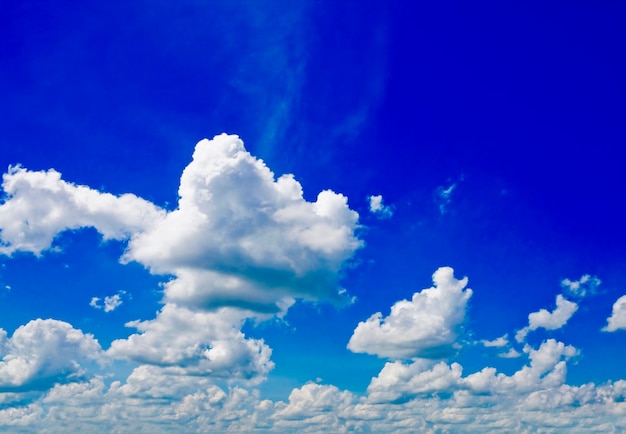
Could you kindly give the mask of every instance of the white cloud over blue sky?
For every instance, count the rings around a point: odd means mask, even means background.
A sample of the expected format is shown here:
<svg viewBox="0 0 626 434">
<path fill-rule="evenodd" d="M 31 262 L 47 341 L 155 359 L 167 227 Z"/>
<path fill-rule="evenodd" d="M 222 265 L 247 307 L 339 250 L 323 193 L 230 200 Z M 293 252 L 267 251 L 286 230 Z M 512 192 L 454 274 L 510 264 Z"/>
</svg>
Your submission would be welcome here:
<svg viewBox="0 0 626 434">
<path fill-rule="evenodd" d="M 0 432 L 222 432 L 311 433 L 518 432 L 626 432 L 626 313 L 624 208 L 619 199 L 624 179 L 624 158 L 616 151 L 626 140 L 623 127 L 626 65 L 621 56 L 626 9 L 618 5 L 494 5 L 315 2 L 306 0 L 294 3 L 218 2 L 50 4 L 28 0 L 7 4 L 0 19 L 0 165 L 3 173 L 0 197 Z"/>
</svg>

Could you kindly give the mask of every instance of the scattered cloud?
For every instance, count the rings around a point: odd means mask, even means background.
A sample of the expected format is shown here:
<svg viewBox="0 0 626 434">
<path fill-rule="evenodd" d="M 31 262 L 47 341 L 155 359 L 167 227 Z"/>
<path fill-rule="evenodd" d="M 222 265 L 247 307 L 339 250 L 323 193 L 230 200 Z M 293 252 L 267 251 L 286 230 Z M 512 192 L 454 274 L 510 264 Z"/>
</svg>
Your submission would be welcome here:
<svg viewBox="0 0 626 434">
<path fill-rule="evenodd" d="M 479 341 L 480 343 L 486 347 L 502 347 L 507 346 L 509 342 L 507 334 L 504 335 L 491 341 L 489 340 L 483 340 Z"/>
<path fill-rule="evenodd" d="M 457 185 L 455 182 L 447 187 L 441 186 L 436 188 L 436 200 L 438 204 L 440 213 L 442 215 L 446 214 L 447 208 L 451 201 L 451 196 L 454 190 L 456 189 Z"/>
<path fill-rule="evenodd" d="M 454 270 L 449 267 L 441 267 L 433 275 L 433 287 L 415 293 L 410 301 L 402 300 L 395 303 L 391 308 L 390 314 L 384 319 L 379 311 L 365 321 L 359 323 L 348 343 L 348 348 L 353 352 L 373 354 L 383 357 L 408 359 L 417 357 L 434 358 L 444 357 L 452 353 L 465 317 L 467 302 L 472 294 L 472 290 L 466 287 L 468 278 L 457 280 L 454 276 Z"/>
<path fill-rule="evenodd" d="M 126 291 L 121 291 L 111 296 L 105 296 L 103 300 L 98 297 L 92 297 L 92 298 L 89 304 L 92 307 L 103 310 L 107 313 L 113 311 L 123 303 L 122 296 Z M 103 301 L 101 304 L 101 300 Z"/>
<path fill-rule="evenodd" d="M 577 297 L 581 298 L 586 296 L 595 294 L 596 290 L 601 283 L 601 281 L 598 277 L 585 274 L 578 281 L 573 281 L 568 278 L 562 279 L 561 285 L 565 293 L 573 297 Z"/>
<path fill-rule="evenodd" d="M 368 196 L 369 204 L 369 208 L 370 212 L 377 216 L 378 218 L 383 219 L 390 218 L 393 214 L 393 209 L 389 206 L 383 205 L 383 199 L 382 195 L 372 195 Z"/>
<path fill-rule="evenodd" d="M 607 320 L 607 325 L 601 330 L 607 332 L 613 332 L 619 330 L 626 330 L 626 294 L 617 299 L 612 308 L 612 312 L 611 316 Z"/>
<path fill-rule="evenodd" d="M 574 302 L 567 300 L 559 293 L 556 298 L 556 307 L 554 311 L 550 312 L 545 309 L 541 309 L 537 312 L 534 312 L 528 315 L 529 322 L 528 326 L 518 331 L 516 335 L 517 342 L 523 342 L 529 332 L 541 328 L 548 330 L 555 330 L 564 326 L 571 317 L 578 309 L 578 305 Z"/>
<path fill-rule="evenodd" d="M 509 350 L 503 353 L 501 353 L 497 354 L 498 357 L 503 358 L 517 358 L 521 356 L 521 353 L 520 353 L 516 350 L 513 348 L 509 348 Z"/>
</svg>

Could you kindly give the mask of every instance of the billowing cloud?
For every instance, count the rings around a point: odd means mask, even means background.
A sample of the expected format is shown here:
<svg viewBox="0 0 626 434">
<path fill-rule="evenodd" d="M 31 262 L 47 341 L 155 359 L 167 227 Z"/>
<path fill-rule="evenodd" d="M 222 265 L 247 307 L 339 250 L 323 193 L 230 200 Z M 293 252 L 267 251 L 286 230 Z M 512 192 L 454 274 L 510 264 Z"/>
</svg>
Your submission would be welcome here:
<svg viewBox="0 0 626 434">
<path fill-rule="evenodd" d="M 6 332 L 0 328 L 0 390 L 22 390 L 46 388 L 53 384 L 79 380 L 84 373 L 84 364 L 101 359 L 102 353 L 100 346 L 93 336 L 76 329 L 66 322 L 49 319 L 37 319 L 19 327 L 9 339 Z"/>
<path fill-rule="evenodd" d="M 412 358 L 419 357 L 434 358 L 445 357 L 453 352 L 453 347 L 459 335 L 465 316 L 467 303 L 473 292 L 467 287 L 468 278 L 455 279 L 453 269 L 449 267 L 441 267 L 433 275 L 433 287 L 415 293 L 410 301 L 404 300 L 395 303 L 391 308 L 391 313 L 384 319 L 379 311 L 365 321 L 358 324 L 348 344 L 348 348 L 354 352 L 373 354 L 383 357 L 396 358 Z"/>
<path fill-rule="evenodd" d="M 104 239 L 127 239 L 139 231 L 146 230 L 164 217 L 166 213 L 151 203 L 131 194 L 116 196 L 63 181 L 60 173 L 53 170 L 43 171 L 29 171 L 19 166 L 13 166 L 3 177 L 4 202 L 0 206 L 0 253 L 9 255 L 16 251 L 25 251 L 39 255 L 43 251 L 50 248 L 55 237 L 61 232 L 86 227 L 95 227 L 102 235 Z"/>
<path fill-rule="evenodd" d="M 402 402 L 420 395 L 427 396 L 451 393 L 458 389 L 463 368 L 457 363 L 448 364 L 444 362 L 435 363 L 425 359 L 419 359 L 412 363 L 408 364 L 398 361 L 386 363 L 378 376 L 373 378 L 367 390 L 369 399 L 373 402 Z"/>
<path fill-rule="evenodd" d="M 240 330 L 247 313 L 225 307 L 213 312 L 200 312 L 166 303 L 154 320 L 129 322 L 127 326 L 137 328 L 140 333 L 132 335 L 128 338 L 113 341 L 107 353 L 112 357 L 129 359 L 142 363 L 167 368 L 168 372 L 189 375 L 210 375 L 214 378 L 239 379 L 261 379 L 275 366 L 270 360 L 271 350 L 262 340 L 248 339 Z"/>
<path fill-rule="evenodd" d="M 378 218 L 383 219 L 389 218 L 393 215 L 393 211 L 391 207 L 383 204 L 383 199 L 382 195 L 372 195 L 368 196 L 369 204 L 369 209 L 371 213 L 375 214 Z"/>
<path fill-rule="evenodd" d="M 571 280 L 568 278 L 563 279 L 561 282 L 564 292 L 573 297 L 577 297 L 581 298 L 586 296 L 590 294 L 594 294 L 601 283 L 601 280 L 596 276 L 592 276 L 588 274 L 584 274 L 579 280 Z"/>
<path fill-rule="evenodd" d="M 567 300 L 560 293 L 556 298 L 556 307 L 554 311 L 550 312 L 545 309 L 541 309 L 537 312 L 534 312 L 528 315 L 529 322 L 528 326 L 518 331 L 516 335 L 516 340 L 519 342 L 523 342 L 528 332 L 541 328 L 548 330 L 555 330 L 564 326 L 571 317 L 578 309 L 578 305 L 574 302 Z"/>
<path fill-rule="evenodd" d="M 150 230 L 137 234 L 130 242 L 123 260 L 140 262 L 156 273 L 173 274 L 176 278 L 165 286 L 166 301 L 197 308 L 213 308 L 221 306 L 238 306 L 259 311 L 278 311 L 290 304 L 293 297 L 343 301 L 337 281 L 342 264 L 363 244 L 355 235 L 359 215 L 348 207 L 346 197 L 328 190 L 319 193 L 315 202 L 308 202 L 303 198 L 302 187 L 290 174 L 276 178 L 264 163 L 248 153 L 239 137 L 222 134 L 211 140 L 202 140 L 197 144 L 192 161 L 183 172 L 180 183 L 178 208 Z"/>
<path fill-rule="evenodd" d="M 612 308 L 612 312 L 611 316 L 607 320 L 607 325 L 601 331 L 612 332 L 619 330 L 626 330 L 626 294 L 617 299 Z"/>
</svg>

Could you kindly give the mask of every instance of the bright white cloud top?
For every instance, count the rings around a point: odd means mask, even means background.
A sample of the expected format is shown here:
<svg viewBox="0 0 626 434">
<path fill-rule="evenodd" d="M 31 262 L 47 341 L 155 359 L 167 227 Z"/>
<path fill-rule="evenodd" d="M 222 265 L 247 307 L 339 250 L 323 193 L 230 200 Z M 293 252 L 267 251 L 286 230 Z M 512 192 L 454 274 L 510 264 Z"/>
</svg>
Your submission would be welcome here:
<svg viewBox="0 0 626 434">
<path fill-rule="evenodd" d="M 319 193 L 315 202 L 304 201 L 301 185 L 290 174 L 276 178 L 265 164 L 248 153 L 239 137 L 223 135 L 197 143 L 192 161 L 182 173 L 179 191 L 179 206 L 153 227 L 133 236 L 123 260 L 140 262 L 158 274 L 172 274 L 177 277 L 166 285 L 165 300 L 194 308 L 212 308 L 222 306 L 236 306 L 262 312 L 278 312 L 290 305 L 294 297 L 316 300 L 346 301 L 337 284 L 337 276 L 342 266 L 363 243 L 355 235 L 359 215 L 348 207 L 346 197 L 328 190 Z"/>
</svg>

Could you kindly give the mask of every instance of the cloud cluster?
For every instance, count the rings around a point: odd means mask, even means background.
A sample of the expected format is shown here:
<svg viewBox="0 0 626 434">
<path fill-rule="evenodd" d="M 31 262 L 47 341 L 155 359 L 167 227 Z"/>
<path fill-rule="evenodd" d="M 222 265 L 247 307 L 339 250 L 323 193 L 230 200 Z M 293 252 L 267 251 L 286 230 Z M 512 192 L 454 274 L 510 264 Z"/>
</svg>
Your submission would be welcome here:
<svg viewBox="0 0 626 434">
<path fill-rule="evenodd" d="M 459 280 L 454 277 L 454 270 L 449 267 L 441 267 L 433 275 L 434 286 L 413 294 L 412 300 L 400 300 L 391 307 L 391 313 L 384 319 L 380 312 L 374 314 L 365 321 L 358 324 L 348 344 L 348 348 L 353 352 L 373 354 L 382 357 L 404 359 L 421 357 L 426 358 L 440 358 L 450 355 L 453 351 L 465 317 L 467 303 L 473 292 L 467 287 L 468 278 Z"/>
<path fill-rule="evenodd" d="M 588 274 L 584 274 L 579 280 L 572 280 L 568 278 L 562 279 L 561 285 L 567 294 L 573 297 L 577 297 L 581 298 L 586 296 L 595 294 L 598 287 L 601 283 L 601 280 L 596 276 L 592 276 Z"/>
<path fill-rule="evenodd" d="M 247 339 L 240 330 L 247 317 L 265 318 L 274 313 L 282 314 L 298 299 L 344 303 L 351 301 L 339 284 L 340 274 L 345 263 L 363 243 L 356 235 L 358 214 L 349 208 L 346 197 L 329 190 L 321 191 L 314 202 L 305 201 L 301 185 L 290 174 L 276 178 L 265 163 L 249 154 L 237 136 L 224 134 L 197 143 L 191 163 L 185 168 L 180 180 L 178 208 L 169 212 L 131 194 L 116 196 L 66 182 L 57 171 L 34 172 L 15 166 L 4 176 L 5 201 L 0 205 L 0 253 L 9 255 L 18 250 L 39 254 L 53 247 L 54 238 L 63 231 L 93 226 L 105 239 L 129 240 L 121 262 L 137 261 L 154 273 L 166 276 L 169 280 L 164 283 L 164 306 L 154 319 L 127 323 L 139 331 L 127 338 L 115 340 L 106 353 L 109 357 L 129 360 L 164 370 L 169 375 L 209 375 L 214 378 L 260 381 L 272 369 L 271 350 L 262 340 Z M 93 297 L 89 305 L 109 313 L 122 304 L 121 293 L 103 298 Z M 11 351 L 5 358 L 10 373 L 23 359 Z M 7 379 L 21 385 L 20 379 Z M 16 343 L 23 332 L 16 332 Z M 68 368 L 68 375 L 77 373 Z"/>
<path fill-rule="evenodd" d="M 11 337 L 0 328 L 0 431 L 81 432 L 97 429 L 109 432 L 179 432 L 182 425 L 189 432 L 527 432 L 626 431 L 626 381 L 578 386 L 566 385 L 567 364 L 580 353 L 575 347 L 549 338 L 537 346 L 512 347 L 507 334 L 492 340 L 479 340 L 483 347 L 498 349 L 500 357 L 521 357 L 519 369 L 509 375 L 488 366 L 464 376 L 462 364 L 445 360 L 460 347 L 471 292 L 467 278 L 456 279 L 451 267 L 440 267 L 433 275 L 433 287 L 414 293 L 411 299 L 395 302 L 386 318 L 379 312 L 357 325 L 347 347 L 352 351 L 391 359 L 370 382 L 363 396 L 331 385 L 308 383 L 293 389 L 286 401 L 263 399 L 255 387 L 272 371 L 271 349 L 263 340 L 245 336 L 241 327 L 250 318 L 263 318 L 286 311 L 297 298 L 337 302 L 346 301 L 339 284 L 342 267 L 362 244 L 356 235 L 359 216 L 348 207 L 346 196 L 323 190 L 314 202 L 305 201 L 300 184 L 290 174 L 276 178 L 263 162 L 248 154 L 238 137 L 223 135 L 198 143 L 191 162 L 181 177 L 178 208 L 169 213 L 133 195 L 115 196 L 65 182 L 56 171 L 32 172 L 15 166 L 4 177 L 5 200 L 0 206 L 1 254 L 25 251 L 38 255 L 52 247 L 59 232 L 93 226 L 107 239 L 129 240 L 122 261 L 137 261 L 156 274 L 165 275 L 163 306 L 153 319 L 131 321 L 125 325 L 137 331 L 103 351 L 96 339 L 62 321 L 37 319 L 18 328 Z M 518 332 L 517 341 L 522 344 L 529 330 L 557 330 L 566 324 L 579 306 L 559 293 L 554 311 L 543 309 L 528 315 L 528 326 Z M 581 298 L 595 292 L 601 280 L 585 274 L 578 281 L 562 280 L 563 291 L 570 297 Z M 626 328 L 626 298 L 616 300 L 605 332 Z M 132 371 L 126 378 L 95 375 L 94 363 L 123 364 Z M 91 306 L 109 312 L 121 305 L 122 293 L 91 300 Z M 379 196 L 370 196 L 370 210 L 381 217 L 391 212 Z M 443 214 L 455 184 L 439 192 Z"/>
<path fill-rule="evenodd" d="M 120 432 L 176 432 L 184 425 L 186 432 L 261 432 L 284 433 L 296 431 L 305 433 L 328 432 L 392 432 L 397 433 L 426 432 L 482 432 L 617 432 L 626 429 L 626 381 L 595 385 L 570 386 L 564 383 L 567 362 L 579 353 L 574 347 L 549 339 L 536 348 L 527 347 L 523 350 L 529 362 L 510 376 L 488 367 L 464 377 L 461 364 L 421 359 L 408 363 L 397 361 L 387 363 L 376 377 L 372 378 L 366 394 L 360 396 L 332 385 L 309 383 L 292 390 L 286 402 L 262 399 L 258 391 L 234 386 L 226 388 L 212 384 L 206 376 L 175 375 L 160 366 L 139 366 L 123 381 L 114 381 L 109 385 L 99 376 L 87 381 L 56 385 L 39 398 L 25 400 L 21 405 L 0 409 L 0 430 L 15 431 L 22 428 L 42 432 L 82 432 L 95 425 L 101 430 Z"/>
</svg>

